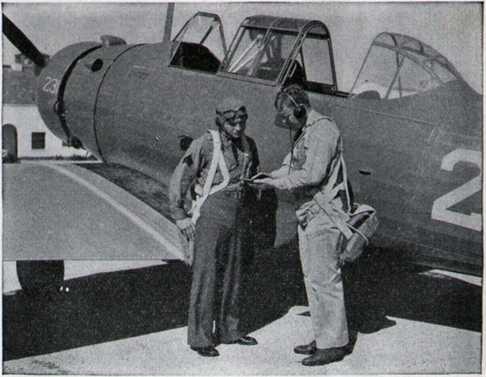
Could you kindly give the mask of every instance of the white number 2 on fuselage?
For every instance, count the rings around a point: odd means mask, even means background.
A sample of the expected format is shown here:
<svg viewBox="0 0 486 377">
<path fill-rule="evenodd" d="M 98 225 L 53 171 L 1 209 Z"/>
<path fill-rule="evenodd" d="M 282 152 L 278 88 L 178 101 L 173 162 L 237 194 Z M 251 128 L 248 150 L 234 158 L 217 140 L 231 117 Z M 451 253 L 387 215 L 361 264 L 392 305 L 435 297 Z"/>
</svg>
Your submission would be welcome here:
<svg viewBox="0 0 486 377">
<path fill-rule="evenodd" d="M 462 149 L 457 149 L 444 156 L 441 165 L 442 170 L 452 171 L 456 163 L 461 162 L 467 162 L 475 164 L 479 167 L 480 171 L 479 175 L 453 190 L 438 198 L 434 202 L 432 207 L 431 218 L 437 220 L 467 228 L 477 231 L 481 231 L 482 223 L 481 214 L 476 213 L 466 214 L 452 211 L 447 209 L 471 196 L 481 190 L 481 153 L 477 151 Z"/>
</svg>

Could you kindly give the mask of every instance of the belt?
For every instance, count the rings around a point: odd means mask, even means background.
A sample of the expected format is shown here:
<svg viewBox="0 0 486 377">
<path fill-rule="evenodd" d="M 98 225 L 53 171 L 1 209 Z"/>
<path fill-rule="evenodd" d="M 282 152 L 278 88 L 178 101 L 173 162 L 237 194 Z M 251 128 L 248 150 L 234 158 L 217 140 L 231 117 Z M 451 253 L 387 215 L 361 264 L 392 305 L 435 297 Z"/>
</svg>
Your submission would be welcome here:
<svg viewBox="0 0 486 377">
<path fill-rule="evenodd" d="M 242 186 L 242 185 L 238 183 L 239 184 L 233 184 L 229 185 L 221 191 L 223 195 L 227 196 L 228 197 L 241 200 L 245 198 L 248 190 L 248 187 Z"/>
<path fill-rule="evenodd" d="M 237 189 L 231 189 L 229 190 L 222 190 L 222 193 L 226 196 L 234 199 L 238 199 L 240 200 L 244 199 L 245 195 L 245 190 Z"/>
</svg>

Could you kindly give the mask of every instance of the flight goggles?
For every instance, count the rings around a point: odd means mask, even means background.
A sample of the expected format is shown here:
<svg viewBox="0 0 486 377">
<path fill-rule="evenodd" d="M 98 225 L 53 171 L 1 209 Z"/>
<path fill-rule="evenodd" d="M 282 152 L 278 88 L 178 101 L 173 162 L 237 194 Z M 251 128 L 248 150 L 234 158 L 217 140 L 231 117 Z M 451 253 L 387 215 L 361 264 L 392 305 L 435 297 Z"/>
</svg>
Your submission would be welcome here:
<svg viewBox="0 0 486 377">
<path fill-rule="evenodd" d="M 248 119 L 248 115 L 245 107 L 242 107 L 237 110 L 227 110 L 223 112 L 217 112 L 217 114 L 223 117 L 225 121 L 231 124 L 234 124 L 238 122 L 243 122 L 247 120 Z"/>
</svg>

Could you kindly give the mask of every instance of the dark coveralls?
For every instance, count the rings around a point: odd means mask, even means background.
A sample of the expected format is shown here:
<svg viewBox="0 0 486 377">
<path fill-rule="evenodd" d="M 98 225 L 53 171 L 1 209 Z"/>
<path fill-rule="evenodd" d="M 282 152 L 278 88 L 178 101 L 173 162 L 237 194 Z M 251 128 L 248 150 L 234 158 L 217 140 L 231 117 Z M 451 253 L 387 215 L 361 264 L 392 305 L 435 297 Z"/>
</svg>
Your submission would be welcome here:
<svg viewBox="0 0 486 377">
<path fill-rule="evenodd" d="M 228 343 L 236 340 L 242 336 L 239 329 L 239 305 L 242 265 L 247 237 L 249 233 L 249 220 L 250 210 L 246 204 L 248 193 L 241 189 L 240 182 L 242 177 L 247 177 L 255 174 L 258 166 L 258 157 L 255 142 L 246 136 L 248 152 L 240 140 L 234 142 L 220 132 L 223 156 L 230 176 L 229 186 L 209 196 L 201 207 L 200 216 L 196 224 L 192 270 L 192 280 L 188 321 L 188 342 L 191 347 L 203 347 L 214 346 L 216 342 Z M 213 146 L 212 138 L 209 132 L 194 141 L 179 163 L 171 179 L 169 194 L 172 216 L 176 220 L 188 217 L 185 207 L 186 194 L 195 183 L 203 187 L 212 160 Z M 223 182 L 223 177 L 218 168 L 214 177 L 213 186 Z M 216 334 L 213 338 L 213 321 L 216 321 Z"/>
</svg>

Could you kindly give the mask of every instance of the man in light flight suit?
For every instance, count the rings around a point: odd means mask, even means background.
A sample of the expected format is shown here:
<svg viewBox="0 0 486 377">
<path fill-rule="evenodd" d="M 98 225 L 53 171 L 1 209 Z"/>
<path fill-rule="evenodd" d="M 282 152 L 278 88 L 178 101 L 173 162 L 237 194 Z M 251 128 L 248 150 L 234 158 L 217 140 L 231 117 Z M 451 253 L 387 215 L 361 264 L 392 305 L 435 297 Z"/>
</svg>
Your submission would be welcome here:
<svg viewBox="0 0 486 377">
<path fill-rule="evenodd" d="M 307 95 L 303 89 L 297 85 L 290 85 L 278 94 L 275 104 L 278 111 L 276 122 L 283 122 L 285 126 L 297 131 L 292 151 L 286 157 L 281 168 L 270 173 L 268 178 L 255 179 L 254 183 L 282 190 L 292 191 L 295 195 L 297 207 L 299 248 L 315 340 L 308 344 L 295 347 L 295 353 L 312 355 L 301 361 L 306 366 L 321 365 L 340 360 L 349 352 L 348 346 L 349 340 L 347 322 L 344 300 L 343 284 L 339 262 L 342 238 L 340 231 L 333 220 L 333 216 L 339 216 L 332 208 L 347 209 L 348 204 L 337 162 L 342 152 L 342 145 L 340 133 L 334 121 L 312 109 Z M 324 204 L 316 202 L 316 195 L 327 198 Z"/>
<path fill-rule="evenodd" d="M 258 164 L 258 156 L 255 142 L 244 134 L 248 112 L 242 102 L 234 98 L 226 98 L 216 109 L 216 123 L 219 130 L 210 130 L 193 142 L 179 163 L 171 178 L 169 196 L 171 212 L 176 224 L 187 239 L 194 241 L 194 254 L 192 266 L 192 280 L 188 321 L 188 342 L 191 348 L 203 356 L 219 356 L 215 346 L 219 343 L 235 343 L 243 345 L 257 345 L 256 339 L 241 334 L 239 327 L 239 304 L 242 275 L 242 265 L 249 232 L 249 209 L 247 203 L 250 194 L 242 183 L 244 179 L 255 174 Z M 193 188 L 199 196 L 191 214 L 186 211 L 185 200 L 187 193 Z M 215 321 L 215 333 L 212 332 Z"/>
</svg>

